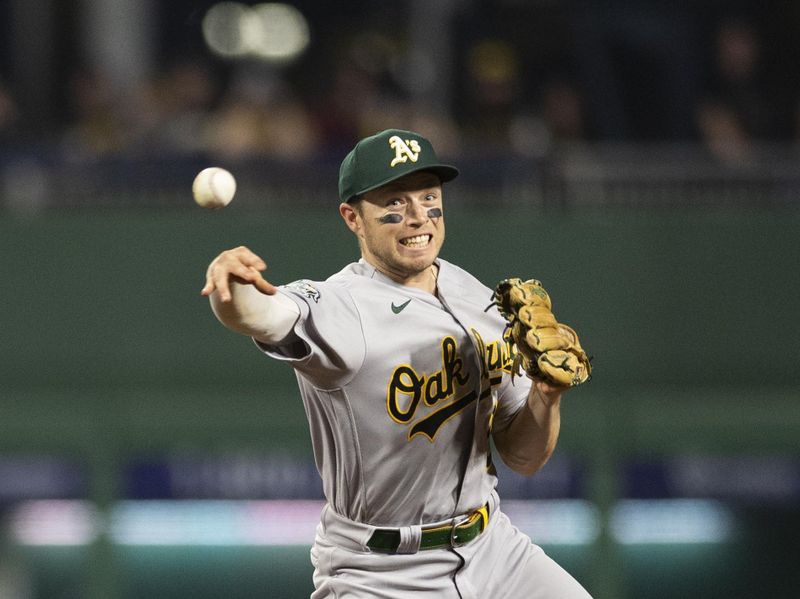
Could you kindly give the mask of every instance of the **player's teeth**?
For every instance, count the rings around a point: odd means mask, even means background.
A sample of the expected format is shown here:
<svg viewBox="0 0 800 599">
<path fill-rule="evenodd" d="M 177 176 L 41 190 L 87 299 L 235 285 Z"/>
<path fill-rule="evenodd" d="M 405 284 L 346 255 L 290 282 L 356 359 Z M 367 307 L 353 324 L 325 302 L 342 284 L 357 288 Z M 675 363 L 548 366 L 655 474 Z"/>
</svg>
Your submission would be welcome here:
<svg viewBox="0 0 800 599">
<path fill-rule="evenodd" d="M 402 240 L 402 243 L 407 246 L 418 245 L 423 245 L 427 244 L 430 236 L 428 235 L 421 235 Z"/>
</svg>

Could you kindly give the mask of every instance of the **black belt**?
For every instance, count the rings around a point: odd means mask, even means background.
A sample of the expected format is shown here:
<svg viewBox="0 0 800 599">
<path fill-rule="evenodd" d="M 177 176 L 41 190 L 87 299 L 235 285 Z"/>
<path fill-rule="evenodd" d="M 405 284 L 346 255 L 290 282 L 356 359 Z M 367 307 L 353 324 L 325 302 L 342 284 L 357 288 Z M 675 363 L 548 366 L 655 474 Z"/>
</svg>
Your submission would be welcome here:
<svg viewBox="0 0 800 599">
<path fill-rule="evenodd" d="M 446 525 L 427 528 L 423 527 L 421 533 L 420 550 L 436 549 L 462 546 L 470 542 L 480 535 L 487 528 L 489 517 L 488 504 L 470 515 Z M 376 529 L 366 544 L 373 551 L 384 553 L 396 553 L 401 541 L 399 529 Z"/>
</svg>

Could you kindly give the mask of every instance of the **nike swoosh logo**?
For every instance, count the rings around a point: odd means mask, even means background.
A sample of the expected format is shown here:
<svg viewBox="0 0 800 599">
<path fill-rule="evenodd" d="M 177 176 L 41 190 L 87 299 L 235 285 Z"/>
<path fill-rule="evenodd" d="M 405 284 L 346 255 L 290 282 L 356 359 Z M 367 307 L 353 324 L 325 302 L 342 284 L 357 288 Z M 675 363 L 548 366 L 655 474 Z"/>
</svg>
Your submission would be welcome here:
<svg viewBox="0 0 800 599">
<path fill-rule="evenodd" d="M 411 299 L 409 299 L 405 302 L 397 307 L 393 302 L 391 305 L 392 310 L 394 314 L 398 314 L 404 310 L 406 306 L 410 303 Z"/>
</svg>

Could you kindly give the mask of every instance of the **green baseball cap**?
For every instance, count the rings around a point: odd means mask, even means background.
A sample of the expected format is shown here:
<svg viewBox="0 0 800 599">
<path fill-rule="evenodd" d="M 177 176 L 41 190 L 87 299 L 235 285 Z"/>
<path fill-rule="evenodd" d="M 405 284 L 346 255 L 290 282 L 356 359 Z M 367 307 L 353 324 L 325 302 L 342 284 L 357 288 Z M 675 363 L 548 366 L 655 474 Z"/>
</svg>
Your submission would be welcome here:
<svg viewBox="0 0 800 599">
<path fill-rule="evenodd" d="M 363 139 L 350 151 L 341 164 L 339 175 L 339 194 L 342 202 L 347 202 L 359 195 L 375 189 L 410 173 L 421 171 L 429 171 L 435 173 L 443 183 L 454 179 L 460 172 L 453 166 L 440 163 L 429 140 L 414 132 L 396 129 L 389 129 Z"/>
</svg>

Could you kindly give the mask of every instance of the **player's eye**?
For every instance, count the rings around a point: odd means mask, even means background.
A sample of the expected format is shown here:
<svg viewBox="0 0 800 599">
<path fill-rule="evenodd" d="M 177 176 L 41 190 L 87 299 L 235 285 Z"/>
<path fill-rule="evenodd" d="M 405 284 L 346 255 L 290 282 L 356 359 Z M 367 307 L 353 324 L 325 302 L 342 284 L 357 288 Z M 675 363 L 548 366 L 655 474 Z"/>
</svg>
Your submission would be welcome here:
<svg viewBox="0 0 800 599">
<path fill-rule="evenodd" d="M 437 196 L 435 194 L 431 193 L 432 194 L 427 194 L 425 197 L 425 201 L 427 201 L 431 202 L 436 200 L 437 198 Z"/>
</svg>

